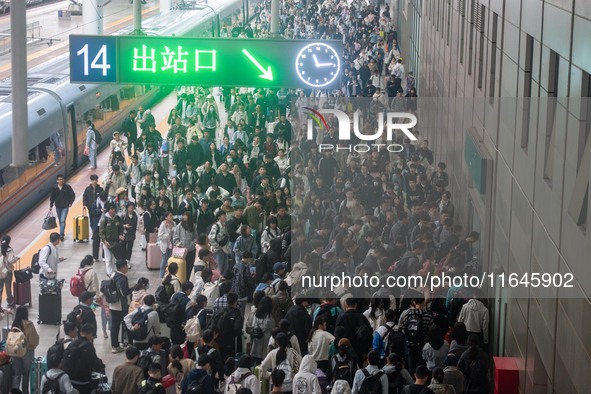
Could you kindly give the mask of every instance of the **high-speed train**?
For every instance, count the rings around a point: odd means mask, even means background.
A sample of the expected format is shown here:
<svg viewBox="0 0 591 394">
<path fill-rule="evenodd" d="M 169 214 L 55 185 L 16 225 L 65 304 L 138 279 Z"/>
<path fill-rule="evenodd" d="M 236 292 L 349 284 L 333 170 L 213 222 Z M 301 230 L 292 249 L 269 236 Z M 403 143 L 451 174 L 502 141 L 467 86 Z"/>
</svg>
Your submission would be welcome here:
<svg viewBox="0 0 591 394">
<path fill-rule="evenodd" d="M 149 106 L 161 98 L 161 89 L 156 84 L 129 86 L 69 83 L 69 55 L 65 54 L 28 70 L 28 133 L 29 167 L 16 169 L 10 166 L 12 159 L 12 126 L 11 85 L 9 79 L 0 82 L 0 233 L 5 232 L 38 203 L 48 195 L 57 174 L 71 175 L 79 168 L 88 163 L 88 158 L 83 155 L 86 132 L 86 121 L 91 120 L 102 135 L 103 146 L 108 144 L 113 131 L 118 128 L 131 109 L 135 109 L 139 106 Z M 157 15 L 144 21 L 141 28 L 149 35 L 203 37 L 218 36 L 222 25 L 232 26 L 235 22 L 247 22 L 254 14 L 256 7 L 263 0 L 210 0 L 202 9 L 190 11 L 172 11 L 165 15 Z M 116 34 L 129 34 L 132 28 L 126 28 Z"/>
</svg>

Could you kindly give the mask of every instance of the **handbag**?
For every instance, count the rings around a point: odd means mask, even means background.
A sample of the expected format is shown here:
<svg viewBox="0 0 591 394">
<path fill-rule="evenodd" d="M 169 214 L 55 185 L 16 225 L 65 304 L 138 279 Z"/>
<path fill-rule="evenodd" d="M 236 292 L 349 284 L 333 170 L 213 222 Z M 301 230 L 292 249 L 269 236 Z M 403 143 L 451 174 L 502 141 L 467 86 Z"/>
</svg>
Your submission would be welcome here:
<svg viewBox="0 0 591 394">
<path fill-rule="evenodd" d="M 172 256 L 175 257 L 185 259 L 188 252 L 187 248 L 180 247 L 176 246 L 174 246 L 172 250 Z"/>
<path fill-rule="evenodd" d="M 24 333 L 18 328 L 14 327 L 7 335 L 6 346 L 6 354 L 11 357 L 22 358 L 27 352 L 26 338 Z"/>
<path fill-rule="evenodd" d="M 43 221 L 42 228 L 44 230 L 49 230 L 57 228 L 57 222 L 55 216 L 54 217 L 51 209 L 50 209 Z"/>
<path fill-rule="evenodd" d="M 24 268 L 26 269 L 16 270 L 14 272 L 15 281 L 18 283 L 25 283 L 29 281 L 33 278 L 33 273 L 30 268 Z"/>
<path fill-rule="evenodd" d="M 89 148 L 88 146 L 84 148 L 83 155 L 85 156 L 89 156 Z"/>
</svg>

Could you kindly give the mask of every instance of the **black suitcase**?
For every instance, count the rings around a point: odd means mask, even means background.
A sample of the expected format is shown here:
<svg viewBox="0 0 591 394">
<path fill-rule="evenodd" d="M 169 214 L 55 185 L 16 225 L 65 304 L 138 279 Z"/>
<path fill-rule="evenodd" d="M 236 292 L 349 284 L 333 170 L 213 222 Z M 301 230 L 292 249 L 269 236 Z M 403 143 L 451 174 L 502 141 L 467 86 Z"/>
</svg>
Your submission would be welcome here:
<svg viewBox="0 0 591 394">
<path fill-rule="evenodd" d="M 47 324 L 60 325 L 62 321 L 62 305 L 61 294 L 39 294 L 39 311 L 38 324 Z"/>
</svg>

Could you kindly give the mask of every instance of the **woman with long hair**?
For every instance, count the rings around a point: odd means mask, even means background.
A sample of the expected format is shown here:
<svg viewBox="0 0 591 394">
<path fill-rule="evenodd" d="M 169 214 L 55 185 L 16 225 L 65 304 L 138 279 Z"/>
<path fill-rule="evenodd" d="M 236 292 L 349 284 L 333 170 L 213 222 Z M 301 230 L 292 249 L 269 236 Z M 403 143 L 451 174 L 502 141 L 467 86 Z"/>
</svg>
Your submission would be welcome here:
<svg viewBox="0 0 591 394">
<path fill-rule="evenodd" d="M 169 264 L 167 269 L 169 273 L 162 279 L 162 284 L 166 286 L 170 286 L 170 290 L 167 289 L 168 294 L 171 296 L 181 290 L 181 283 L 176 275 L 179 269 L 178 264 L 173 262 Z"/>
<path fill-rule="evenodd" d="M 383 306 L 383 302 L 382 298 L 375 297 L 371 299 L 370 306 L 363 314 L 368 320 L 374 332 L 381 326 L 385 325 L 385 318 Z"/>
<path fill-rule="evenodd" d="M 25 306 L 19 306 L 16 310 L 12 327 L 13 331 L 17 329 L 23 332 L 25 336 L 25 342 L 27 351 L 23 357 L 11 357 L 10 360 L 13 369 L 12 380 L 12 388 L 21 388 L 23 394 L 29 394 L 30 369 L 35 357 L 34 353 L 35 349 L 39 344 L 39 336 L 33 323 L 29 319 L 28 308 Z"/>
<path fill-rule="evenodd" d="M 267 226 L 261 235 L 261 253 L 264 254 L 269 250 L 271 240 L 275 238 L 281 234 L 277 226 L 278 222 L 277 217 L 273 216 L 269 220 Z"/>
<path fill-rule="evenodd" d="M 132 291 L 132 300 L 129 306 L 128 313 L 135 311 L 139 307 L 143 306 L 143 300 L 146 295 L 148 295 L 148 290 L 150 286 L 148 279 L 144 277 L 140 277 L 137 281 L 137 283 L 133 286 Z"/>
<path fill-rule="evenodd" d="M 4 235 L 0 243 L 0 294 L 0 303 L 2 298 L 4 288 L 6 288 L 7 302 L 8 308 L 12 308 L 15 306 L 12 291 L 12 280 L 14 268 L 14 265 L 17 259 L 13 250 L 10 246 L 11 238 L 9 235 Z M 0 304 L 0 312 L 4 311 L 3 310 Z"/>
<path fill-rule="evenodd" d="M 326 320 L 321 316 L 317 316 L 309 333 L 307 341 L 309 344 L 308 346 L 309 354 L 312 355 L 317 363 L 318 368 L 322 370 L 330 381 L 331 371 L 329 357 L 329 350 L 330 344 L 334 342 L 335 338 L 332 334 L 326 331 L 327 325 Z"/>
<path fill-rule="evenodd" d="M 262 362 L 261 369 L 265 375 L 265 378 L 269 376 L 268 370 L 282 369 L 286 376 L 281 391 L 288 394 L 293 393 L 293 379 L 295 375 L 299 370 L 299 366 L 301 361 L 301 356 L 289 346 L 289 340 L 286 334 L 280 331 L 275 337 L 275 341 L 278 347 L 270 351 Z"/>
<path fill-rule="evenodd" d="M 190 212 L 186 210 L 183 214 L 181 222 L 174 228 L 173 235 L 173 245 L 186 249 L 187 253 L 185 258 L 186 262 L 186 269 L 185 278 L 190 278 L 193 270 L 196 255 L 195 250 L 195 246 L 197 239 L 197 231 Z"/>
<path fill-rule="evenodd" d="M 173 218 L 173 214 L 167 210 L 164 215 L 158 230 L 158 234 L 157 239 L 158 245 L 162 253 L 162 258 L 160 270 L 160 278 L 163 278 L 165 274 L 167 264 L 172 252 L 172 242 L 175 224 Z"/>
<path fill-rule="evenodd" d="M 146 244 L 149 243 L 150 234 L 157 232 L 159 220 L 156 212 L 156 208 L 157 204 L 155 199 L 151 199 L 146 202 L 145 210 L 142 216 L 143 223 L 145 231 L 145 238 Z"/>
<path fill-rule="evenodd" d="M 266 357 L 268 348 L 267 349 L 272 330 L 275 326 L 275 322 L 272 316 L 273 303 L 271 298 L 265 295 L 260 301 L 251 322 L 252 328 L 251 334 L 252 344 L 250 353 L 252 357 L 258 364 Z"/>
</svg>

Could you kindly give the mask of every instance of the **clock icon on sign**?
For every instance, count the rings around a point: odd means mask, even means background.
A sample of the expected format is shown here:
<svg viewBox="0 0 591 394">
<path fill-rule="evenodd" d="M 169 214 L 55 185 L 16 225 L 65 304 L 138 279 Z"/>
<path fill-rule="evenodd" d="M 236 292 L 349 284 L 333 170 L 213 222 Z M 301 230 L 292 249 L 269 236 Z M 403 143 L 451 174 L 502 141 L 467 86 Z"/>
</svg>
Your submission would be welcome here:
<svg viewBox="0 0 591 394">
<path fill-rule="evenodd" d="M 314 88 L 320 88 L 329 85 L 334 82 L 339 75 L 341 65 L 339 56 L 337 52 L 332 46 L 325 43 L 318 42 L 309 44 L 303 47 L 297 55 L 295 64 L 297 73 L 302 82 Z"/>
</svg>

